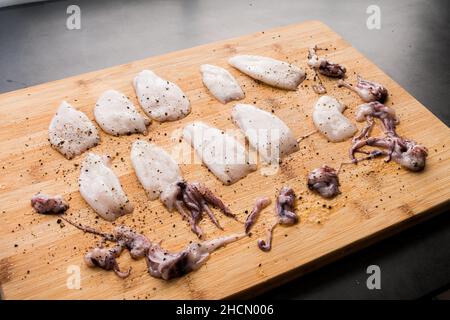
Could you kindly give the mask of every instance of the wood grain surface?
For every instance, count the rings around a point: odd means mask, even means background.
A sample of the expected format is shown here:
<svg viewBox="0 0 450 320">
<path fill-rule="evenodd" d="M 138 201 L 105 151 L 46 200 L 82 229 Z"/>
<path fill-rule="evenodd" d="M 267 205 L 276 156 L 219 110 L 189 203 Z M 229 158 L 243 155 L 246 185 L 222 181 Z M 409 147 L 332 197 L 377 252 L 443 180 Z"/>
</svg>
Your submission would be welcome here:
<svg viewBox="0 0 450 320">
<path fill-rule="evenodd" d="M 323 23 L 314 20 L 146 59 L 0 95 L 0 281 L 3 297 L 10 299 L 213 299 L 251 295 L 298 276 L 436 213 L 449 202 L 450 194 L 449 155 L 450 129 L 383 72 Z M 74 220 L 110 232 L 114 225 L 99 218 L 80 196 L 77 182 L 82 155 L 70 161 L 51 148 L 47 140 L 48 124 L 63 99 L 93 119 L 93 108 L 97 99 L 104 90 L 115 89 L 123 92 L 137 105 L 131 79 L 140 71 L 147 68 L 176 83 L 187 93 L 192 105 L 192 113 L 181 121 L 151 124 L 149 134 L 113 137 L 101 132 L 101 143 L 91 151 L 113 156 L 112 168 L 119 176 L 124 189 L 135 206 L 134 213 L 118 219 L 115 224 L 123 223 L 144 232 L 149 238 L 172 250 L 180 249 L 196 238 L 179 214 L 168 212 L 159 201 L 148 201 L 131 167 L 129 155 L 131 143 L 137 139 L 148 139 L 172 152 L 187 145 L 179 140 L 180 129 L 186 124 L 199 119 L 223 129 L 235 129 L 229 117 L 233 102 L 223 106 L 211 96 L 202 84 L 199 67 L 204 62 L 224 67 L 237 77 L 246 94 L 245 103 L 253 103 L 283 119 L 299 138 L 314 129 L 311 118 L 313 106 L 318 97 L 311 89 L 313 74 L 306 65 L 307 48 L 314 45 L 329 49 L 320 53 L 347 67 L 349 80 L 354 82 L 357 74 L 384 84 L 391 92 L 387 104 L 395 109 L 400 119 L 398 133 L 429 147 L 429 156 L 426 171 L 418 173 L 408 172 L 392 162 L 385 164 L 382 159 L 345 167 L 340 176 L 342 194 L 331 200 L 325 200 L 307 190 L 305 177 L 309 171 L 325 163 L 335 167 L 347 160 L 350 141 L 329 144 L 321 135 L 314 135 L 302 142 L 300 151 L 286 158 L 276 175 L 264 177 L 259 170 L 230 186 L 224 186 L 203 166 L 197 163 L 180 165 L 185 179 L 202 181 L 219 194 L 238 216 L 238 222 L 217 213 L 225 231 L 217 230 L 207 218 L 201 224 L 208 238 L 243 231 L 243 222 L 256 197 L 265 195 L 273 198 L 283 185 L 291 185 L 298 193 L 297 210 L 301 222 L 292 227 L 275 229 L 273 250 L 266 254 L 258 249 L 256 243 L 274 219 L 273 204 L 263 212 L 250 237 L 241 240 L 215 252 L 201 269 L 182 278 L 166 281 L 153 278 L 147 273 L 144 261 L 133 261 L 126 252 L 118 259 L 122 268 L 133 267 L 131 276 L 124 281 L 108 271 L 86 268 L 82 257 L 99 239 L 81 232 L 70 225 L 57 222 L 57 218 L 35 214 L 30 205 L 30 197 L 38 191 L 62 194 L 70 203 L 69 216 Z M 256 54 L 289 61 L 307 70 L 308 77 L 296 91 L 283 91 L 258 83 L 227 65 L 227 59 L 234 54 Z M 349 107 L 344 113 L 354 122 L 354 110 L 361 101 L 353 92 L 337 88 L 334 80 L 323 79 L 329 95 L 336 97 Z M 68 288 L 74 271 L 80 269 L 81 289 Z"/>
</svg>

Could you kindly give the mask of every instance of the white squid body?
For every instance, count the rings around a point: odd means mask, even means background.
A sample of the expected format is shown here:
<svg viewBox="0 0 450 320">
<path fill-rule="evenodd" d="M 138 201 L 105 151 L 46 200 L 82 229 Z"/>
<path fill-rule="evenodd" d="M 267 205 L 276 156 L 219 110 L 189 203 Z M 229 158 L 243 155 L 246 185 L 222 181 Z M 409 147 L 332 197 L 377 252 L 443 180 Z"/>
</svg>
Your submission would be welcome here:
<svg viewBox="0 0 450 320">
<path fill-rule="evenodd" d="M 291 130 L 283 121 L 271 113 L 267 112 L 252 105 L 244 104 L 237 104 L 232 111 L 232 117 L 233 121 L 241 130 L 247 138 L 250 144 L 259 154 L 263 162 L 273 164 L 278 164 L 281 158 L 299 150 L 298 143 Z"/>
<path fill-rule="evenodd" d="M 186 126 L 183 131 L 183 137 L 194 149 L 199 157 L 202 161 L 220 181 L 227 185 L 230 185 L 243 178 L 252 171 L 256 170 L 256 164 L 250 164 L 248 154 L 242 144 L 233 137 L 214 127 L 212 127 L 202 122 L 195 122 Z"/>
<path fill-rule="evenodd" d="M 172 195 L 177 191 L 176 184 L 177 182 L 182 181 L 181 173 L 178 165 L 172 157 L 163 149 L 154 144 L 143 141 L 137 141 L 133 143 L 131 151 L 131 159 L 132 165 L 140 182 L 144 188 L 150 200 L 154 200 L 160 198 L 171 211 L 172 206 L 167 204 L 164 200 L 167 199 L 172 199 Z"/>
<path fill-rule="evenodd" d="M 317 129 L 331 142 L 338 142 L 343 141 L 353 136 L 357 130 L 356 126 L 349 121 L 342 113 L 345 109 L 345 106 L 338 102 L 335 98 L 324 95 L 316 102 L 313 113 L 313 121 Z"/>
<path fill-rule="evenodd" d="M 50 144 L 68 159 L 72 159 L 74 157 L 95 146 L 101 141 L 97 130 L 94 125 L 84 113 L 75 109 L 65 101 L 63 101 L 54 117 L 52 119 L 48 131 Z"/>
<path fill-rule="evenodd" d="M 150 121 L 139 114 L 131 101 L 123 94 L 115 90 L 106 90 L 100 97 L 95 105 L 94 112 L 95 120 L 106 133 L 117 136 L 126 134 L 139 133 L 147 134 L 147 127 L 150 123 Z"/>
<path fill-rule="evenodd" d="M 142 70 L 135 78 L 133 83 L 138 100 L 145 113 L 151 118 L 161 122 L 178 120 L 185 117 L 191 112 L 190 103 L 184 92 L 175 84 L 159 77 L 153 72 L 149 70 Z"/>
<path fill-rule="evenodd" d="M 244 93 L 235 78 L 226 70 L 220 67 L 208 64 L 203 64 L 200 68 L 202 75 L 202 79 L 204 84 L 215 98 L 224 104 L 234 100 L 239 100 L 245 97 Z"/>
<path fill-rule="evenodd" d="M 96 212 L 99 215 L 106 220 L 112 221 L 121 216 L 133 212 L 134 208 L 124 192 L 118 178 L 109 166 L 110 160 L 108 157 L 97 155 L 93 153 L 88 153 L 81 166 L 79 181 L 79 189 L 81 194 L 84 199 Z"/>
<path fill-rule="evenodd" d="M 228 60 L 229 64 L 242 72 L 255 79 L 274 87 L 289 90 L 296 90 L 298 86 L 306 77 L 305 71 L 296 66 L 283 61 L 276 60 L 268 57 L 249 55 L 240 55 L 232 57 Z"/>
</svg>

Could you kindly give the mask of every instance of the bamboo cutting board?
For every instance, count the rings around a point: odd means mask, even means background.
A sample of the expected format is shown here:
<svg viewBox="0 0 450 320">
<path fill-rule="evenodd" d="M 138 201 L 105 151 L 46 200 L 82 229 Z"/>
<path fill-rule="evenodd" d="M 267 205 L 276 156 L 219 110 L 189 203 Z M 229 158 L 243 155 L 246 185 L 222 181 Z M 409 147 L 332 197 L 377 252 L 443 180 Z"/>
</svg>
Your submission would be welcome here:
<svg viewBox="0 0 450 320">
<path fill-rule="evenodd" d="M 309 271 L 438 212 L 447 205 L 450 197 L 449 154 L 450 130 L 409 94 L 332 30 L 317 20 L 301 23 L 130 63 L 0 95 L 0 215 L 0 282 L 4 299 L 145 299 L 211 299 L 254 294 Z M 119 218 L 116 223 L 123 223 L 143 232 L 153 241 L 162 241 L 164 248 L 178 250 L 196 239 L 178 213 L 168 213 L 158 200 L 149 202 L 131 167 L 129 156 L 131 143 L 137 139 L 148 139 L 170 151 L 185 146 L 179 139 L 179 130 L 187 123 L 200 119 L 223 129 L 233 129 L 229 114 L 234 103 L 222 105 L 212 98 L 202 84 L 199 67 L 203 62 L 226 67 L 240 82 L 246 94 L 245 103 L 255 103 L 262 108 L 273 112 L 287 123 L 298 137 L 313 130 L 311 116 L 313 104 L 318 97 L 311 88 L 313 75 L 306 65 L 307 48 L 314 45 L 329 49 L 319 53 L 347 66 L 349 81 L 354 82 L 358 74 L 384 84 L 391 92 L 387 103 L 396 110 L 400 120 L 399 133 L 428 147 L 429 155 L 426 170 L 420 173 L 407 172 L 394 163 L 385 164 L 381 159 L 346 167 L 340 175 L 342 194 L 334 199 L 325 200 L 307 190 L 305 177 L 310 170 L 325 163 L 336 168 L 341 161 L 346 161 L 350 141 L 330 144 L 319 134 L 301 142 L 301 150 L 287 158 L 276 175 L 265 177 L 257 171 L 231 186 L 224 186 L 201 164 L 180 164 L 185 179 L 203 181 L 223 199 L 239 217 L 240 223 L 218 214 L 225 231 L 218 230 L 206 219 L 200 223 L 208 238 L 243 231 L 242 224 L 256 197 L 266 195 L 275 200 L 276 193 L 284 185 L 291 185 L 298 194 L 297 211 L 301 219 L 300 223 L 292 227 L 275 229 L 272 252 L 264 253 L 257 248 L 256 243 L 274 218 L 273 204 L 263 212 L 250 237 L 241 240 L 213 253 L 208 262 L 196 272 L 168 282 L 148 276 L 144 261 L 132 261 L 126 252 L 118 260 L 122 268 L 133 267 L 131 276 L 124 281 L 108 271 L 87 268 L 83 262 L 83 254 L 99 240 L 90 235 L 84 234 L 71 226 L 58 223 L 55 217 L 38 215 L 30 208 L 30 197 L 38 191 L 62 194 L 70 203 L 68 214 L 73 220 L 107 231 L 112 231 L 112 224 L 98 218 L 79 195 L 77 182 L 82 155 L 70 161 L 51 148 L 47 140 L 47 127 L 61 101 L 66 100 L 93 119 L 93 106 L 103 91 L 111 88 L 124 92 L 137 105 L 131 81 L 139 71 L 149 67 L 161 76 L 177 83 L 191 99 L 192 113 L 180 121 L 165 123 L 152 122 L 148 136 L 134 135 L 116 138 L 101 133 L 101 144 L 91 151 L 113 156 L 112 168 L 119 176 L 124 189 L 135 206 L 134 214 Z M 309 76 L 295 92 L 278 90 L 256 82 L 228 66 L 226 60 L 234 54 L 256 54 L 289 61 L 307 70 Z M 336 88 L 334 80 L 323 79 L 329 94 L 341 100 L 348 108 L 345 113 L 353 122 L 356 106 L 361 103 L 357 96 L 347 90 Z M 81 288 L 71 286 L 78 269 Z"/>
</svg>

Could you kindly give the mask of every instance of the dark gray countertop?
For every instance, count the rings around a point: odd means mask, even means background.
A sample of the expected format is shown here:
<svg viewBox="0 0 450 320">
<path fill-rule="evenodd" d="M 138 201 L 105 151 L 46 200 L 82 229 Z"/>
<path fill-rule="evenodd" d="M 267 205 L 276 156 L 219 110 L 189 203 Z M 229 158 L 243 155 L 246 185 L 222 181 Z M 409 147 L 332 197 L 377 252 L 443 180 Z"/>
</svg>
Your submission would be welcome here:
<svg viewBox="0 0 450 320">
<path fill-rule="evenodd" d="M 325 1 L 321 0 L 307 1 L 284 0 L 244 1 L 232 0 L 222 1 L 200 0 L 148 1 L 117 0 L 113 1 L 52 1 L 0 9 L 0 92 L 5 92 L 151 56 L 310 19 L 318 19 L 329 25 L 394 79 L 449 126 L 450 122 L 449 98 L 450 71 L 450 1 L 411 0 L 407 1 Z M 265 294 L 265 298 L 331 298 L 408 299 L 429 296 L 450 284 L 450 216 L 446 212 L 441 215 L 370 247 Z M 366 267 L 373 264 L 381 267 L 382 290 L 368 290 L 366 286 Z M 72 3 L 81 7 L 81 30 L 66 29 L 66 9 Z M 378 5 L 381 10 L 381 30 L 369 30 L 366 26 L 368 5 Z"/>
</svg>

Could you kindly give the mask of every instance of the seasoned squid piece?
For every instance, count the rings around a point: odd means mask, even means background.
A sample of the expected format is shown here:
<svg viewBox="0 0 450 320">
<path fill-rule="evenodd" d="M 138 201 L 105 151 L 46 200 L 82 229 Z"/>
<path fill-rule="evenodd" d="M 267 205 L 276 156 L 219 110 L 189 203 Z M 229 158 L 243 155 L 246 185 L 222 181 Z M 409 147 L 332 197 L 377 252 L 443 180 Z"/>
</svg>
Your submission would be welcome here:
<svg viewBox="0 0 450 320">
<path fill-rule="evenodd" d="M 115 239 L 120 246 L 126 248 L 130 251 L 130 254 L 133 259 L 139 259 L 145 256 L 148 252 L 152 246 L 152 244 L 147 237 L 142 234 L 138 233 L 129 227 L 122 225 L 115 228 Z"/>
<path fill-rule="evenodd" d="M 323 57 L 319 58 L 316 52 L 320 48 L 314 47 L 309 49 L 308 58 L 308 65 L 315 70 L 324 75 L 329 77 L 338 78 L 344 78 L 346 73 L 346 68 L 339 64 L 331 62 Z"/>
<path fill-rule="evenodd" d="M 112 270 L 121 278 L 125 278 L 129 276 L 131 271 L 131 267 L 126 271 L 121 271 L 118 264 L 117 259 L 121 254 L 125 248 L 129 250 L 130 254 L 133 259 L 139 259 L 146 256 L 152 244 L 143 234 L 140 234 L 128 227 L 123 225 L 117 226 L 114 230 L 114 234 L 105 233 L 92 227 L 83 225 L 72 221 L 64 216 L 59 216 L 64 220 L 81 231 L 103 237 L 103 241 L 101 245 L 90 250 L 85 254 L 84 259 L 87 266 L 92 268 L 97 267 L 107 270 Z M 115 242 L 114 246 L 110 248 L 103 247 L 103 242 L 105 241 Z"/>
<path fill-rule="evenodd" d="M 388 90 L 382 85 L 378 83 L 363 79 L 359 74 L 357 77 L 357 83 L 355 87 L 354 87 L 349 83 L 341 79 L 337 82 L 339 87 L 344 87 L 356 93 L 363 101 L 367 102 L 371 102 L 378 101 L 382 103 L 387 99 L 388 95 Z"/>
<path fill-rule="evenodd" d="M 357 111 L 356 116 L 357 121 L 362 121 L 366 120 L 366 125 L 358 136 L 354 138 L 350 153 L 350 157 L 353 163 L 356 163 L 365 160 L 369 160 L 381 156 L 386 156 L 385 162 L 393 160 L 410 171 L 419 171 L 423 170 L 426 164 L 426 159 L 428 155 L 427 148 L 411 140 L 399 136 L 396 131 L 396 127 L 399 122 L 393 109 L 376 101 L 360 105 Z M 369 135 L 374 123 L 373 118 L 378 118 L 381 122 L 384 133 L 384 137 L 370 137 Z M 377 147 L 380 148 L 369 152 L 360 149 L 366 146 Z M 360 159 L 355 158 L 355 153 L 362 153 L 367 155 Z"/>
<path fill-rule="evenodd" d="M 327 92 L 327 90 L 322 81 L 319 75 L 316 70 L 314 70 L 315 74 L 313 79 L 315 83 L 312 86 L 312 88 L 315 93 L 320 95 L 328 93 Z"/>
<path fill-rule="evenodd" d="M 252 227 L 256 222 L 261 212 L 262 211 L 271 204 L 271 202 L 270 198 L 266 197 L 259 197 L 255 202 L 254 206 L 252 210 L 248 216 L 247 216 L 244 227 L 245 227 L 245 232 L 247 235 L 250 231 Z"/>
<path fill-rule="evenodd" d="M 145 118 L 139 114 L 133 104 L 126 96 L 119 92 L 114 90 L 106 90 L 100 97 L 95 105 L 94 112 L 95 120 L 106 133 L 117 136 L 135 133 L 140 133 L 147 134 L 147 127 L 150 123 L 149 119 Z"/>
<path fill-rule="evenodd" d="M 315 105 L 313 113 L 313 122 L 317 129 L 331 142 L 338 142 L 343 141 L 353 136 L 357 130 L 356 126 L 349 121 L 342 113 L 345 109 L 345 106 L 338 102 L 335 98 L 326 95 L 319 98 Z"/>
<path fill-rule="evenodd" d="M 271 86 L 287 90 L 296 90 L 299 85 L 306 77 L 305 71 L 296 66 L 283 61 L 276 60 L 272 58 L 252 55 L 237 55 L 228 60 L 229 64 L 240 71 L 256 80 L 258 80 Z"/>
<path fill-rule="evenodd" d="M 294 212 L 295 210 L 294 206 L 295 202 L 295 193 L 293 189 L 289 187 L 285 186 L 280 190 L 277 198 L 276 207 L 276 211 L 278 223 L 282 225 L 290 226 L 298 222 L 298 215 Z"/>
<path fill-rule="evenodd" d="M 395 129 L 399 121 L 397 117 L 394 109 L 376 101 L 374 102 L 368 103 L 360 105 L 357 110 L 355 116 L 356 121 L 361 122 L 365 120 L 370 128 L 365 128 L 364 130 L 368 131 L 369 134 L 374 124 L 373 118 L 377 118 L 381 120 L 385 133 L 396 134 Z"/>
<path fill-rule="evenodd" d="M 163 198 L 163 201 L 169 209 L 174 208 L 189 222 L 192 231 L 200 238 L 203 236 L 203 232 L 199 226 L 201 220 L 205 211 L 216 227 L 223 229 L 215 216 L 210 207 L 211 206 L 218 208 L 224 214 L 229 217 L 235 218 L 235 216 L 227 206 L 222 201 L 222 200 L 203 184 L 199 182 L 187 182 L 183 181 L 177 183 L 172 194 L 167 193 L 168 196 Z"/>
<path fill-rule="evenodd" d="M 294 208 L 295 202 L 295 193 L 293 189 L 285 185 L 280 191 L 276 201 L 275 211 L 277 220 L 267 232 L 266 240 L 261 239 L 257 241 L 258 246 L 261 250 L 266 252 L 270 250 L 272 245 L 273 231 L 277 225 L 290 226 L 296 224 L 299 220 Z"/>
<path fill-rule="evenodd" d="M 90 226 L 83 225 L 75 222 L 63 215 L 59 215 L 57 216 L 83 232 L 102 237 L 102 243 L 98 246 L 91 249 L 84 255 L 84 261 L 87 266 L 93 268 L 98 267 L 107 270 L 113 270 L 121 279 L 128 277 L 131 271 L 131 267 L 126 271 L 121 271 L 118 264 L 117 259 L 126 247 L 129 251 L 133 259 L 138 259 L 144 257 L 148 252 L 152 244 L 150 242 L 145 236 L 136 232 L 130 228 L 122 225 L 116 227 L 113 234 L 103 232 Z M 105 240 L 116 243 L 113 247 L 107 248 L 103 247 Z"/>
<path fill-rule="evenodd" d="M 31 200 L 31 204 L 37 213 L 44 214 L 59 214 L 64 212 L 70 208 L 68 202 L 63 199 L 60 195 L 51 196 L 46 194 L 38 193 L 33 196 Z"/>
<path fill-rule="evenodd" d="M 49 141 L 52 146 L 68 159 L 71 159 L 89 149 L 97 145 L 101 141 L 97 130 L 94 125 L 84 113 L 75 109 L 65 101 L 63 101 L 60 106 L 57 112 L 51 121 L 48 132 L 49 134 Z"/>
<path fill-rule="evenodd" d="M 386 156 L 385 162 L 393 160 L 405 168 L 411 171 L 421 171 L 425 168 L 428 151 L 426 147 L 418 144 L 414 141 L 405 139 L 398 136 L 390 136 L 388 135 L 384 137 L 370 137 L 366 139 L 355 141 L 351 149 L 351 159 L 354 164 L 363 160 L 370 159 L 380 156 Z M 375 150 L 370 152 L 370 153 L 359 150 L 365 146 L 379 147 L 386 150 Z M 362 159 L 356 159 L 355 154 L 357 151 L 369 155 Z"/>
<path fill-rule="evenodd" d="M 131 271 L 131 267 L 126 271 L 121 271 L 118 264 L 116 259 L 119 257 L 123 250 L 122 246 L 119 245 L 112 248 L 105 248 L 97 247 L 93 249 L 86 253 L 84 260 L 87 266 L 92 268 L 99 267 L 105 270 L 112 270 L 121 278 L 125 278 L 129 276 Z"/>
<path fill-rule="evenodd" d="M 316 192 L 325 198 L 332 198 L 340 193 L 339 188 L 339 179 L 336 170 L 326 165 L 320 167 L 313 170 L 308 176 L 308 180 L 307 184 L 309 189 Z"/>
<path fill-rule="evenodd" d="M 210 207 L 211 206 L 216 207 L 221 210 L 224 214 L 231 217 L 235 217 L 228 207 L 203 184 L 199 182 L 187 182 L 183 180 L 178 165 L 168 153 L 161 148 L 153 144 L 142 141 L 136 141 L 132 147 L 131 155 L 132 163 L 139 180 L 146 190 L 150 200 L 160 199 L 169 211 L 177 210 L 189 223 L 193 232 L 200 237 L 204 234 L 198 225 L 201 220 L 205 211 L 213 223 L 219 228 L 221 227 Z"/>
<path fill-rule="evenodd" d="M 150 200 L 161 198 L 169 197 L 175 193 L 174 187 L 177 182 L 182 181 L 181 173 L 178 165 L 175 161 L 165 150 L 154 144 L 147 142 L 138 140 L 133 143 L 131 150 L 131 162 L 139 181 L 144 188 Z"/>
<path fill-rule="evenodd" d="M 131 268 L 126 271 L 121 271 L 118 264 L 117 259 L 125 249 L 129 250 L 130 254 L 133 259 L 138 260 L 145 257 L 147 265 L 147 269 L 151 276 L 168 280 L 173 278 L 182 276 L 192 271 L 199 269 L 208 259 L 211 253 L 219 248 L 243 238 L 246 234 L 234 234 L 227 236 L 219 237 L 211 240 L 200 242 L 195 242 L 189 245 L 184 249 L 178 252 L 170 252 L 162 248 L 160 244 L 152 243 L 145 235 L 140 233 L 125 225 L 120 225 L 115 228 L 113 234 L 105 233 L 97 229 L 74 222 L 61 215 L 60 217 L 81 231 L 103 237 L 103 241 L 109 241 L 115 243 L 114 247 L 107 248 L 103 247 L 103 242 L 101 245 L 90 250 L 85 254 L 84 259 L 87 266 L 92 268 L 97 267 L 107 270 L 112 270 L 121 278 L 125 278 L 129 276 Z"/>
<path fill-rule="evenodd" d="M 161 78 L 153 72 L 149 70 L 142 70 L 135 78 L 133 83 L 138 100 L 145 113 L 151 118 L 161 122 L 178 120 L 186 116 L 191 112 L 190 103 L 186 95 L 176 84 Z"/>
<path fill-rule="evenodd" d="M 237 104 L 232 111 L 232 120 L 240 129 L 244 134 L 253 148 L 258 152 L 264 163 L 278 164 L 281 158 L 299 150 L 297 141 L 289 127 L 280 119 L 271 113 L 267 112 L 252 105 L 244 104 Z"/>
<path fill-rule="evenodd" d="M 113 221 L 120 216 L 131 213 L 134 208 L 124 192 L 119 180 L 110 167 L 110 158 L 89 153 L 81 165 L 79 181 L 79 189 L 81 194 L 84 199 L 96 212 L 100 216 L 106 220 Z"/>
<path fill-rule="evenodd" d="M 193 243 L 180 252 L 170 252 L 162 248 L 158 245 L 154 245 L 149 251 L 146 259 L 148 270 L 151 276 L 167 280 L 182 276 L 192 271 L 199 269 L 208 259 L 211 253 L 219 248 L 243 238 L 246 234 L 235 234 L 233 235 L 225 236 L 210 240 L 198 243 Z"/>
<path fill-rule="evenodd" d="M 183 137 L 194 149 L 201 160 L 220 181 L 227 185 L 232 184 L 248 175 L 252 171 L 256 170 L 256 166 L 249 163 L 249 157 L 243 145 L 233 137 L 214 127 L 212 127 L 202 122 L 195 122 L 186 126 L 183 131 Z"/>
<path fill-rule="evenodd" d="M 203 64 L 200 68 L 202 75 L 202 79 L 204 84 L 215 98 L 222 103 L 225 104 L 231 101 L 243 99 L 245 97 L 244 93 L 235 78 L 226 70 L 220 67 L 208 64 Z"/>
</svg>

